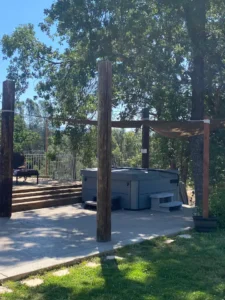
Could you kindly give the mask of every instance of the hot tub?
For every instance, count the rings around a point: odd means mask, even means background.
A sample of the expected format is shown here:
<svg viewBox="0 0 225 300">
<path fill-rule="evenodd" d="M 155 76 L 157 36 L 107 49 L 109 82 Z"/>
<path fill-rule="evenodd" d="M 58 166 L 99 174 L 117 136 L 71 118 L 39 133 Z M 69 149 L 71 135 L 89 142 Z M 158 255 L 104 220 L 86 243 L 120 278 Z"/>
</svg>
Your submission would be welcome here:
<svg viewBox="0 0 225 300">
<path fill-rule="evenodd" d="M 121 201 L 121 208 L 131 210 L 136 210 L 149 209 L 151 205 L 150 196 L 152 194 L 167 192 L 174 193 L 174 201 L 179 201 L 179 176 L 178 171 L 174 170 L 143 169 L 125 168 L 114 168 L 112 171 L 112 198 L 120 197 Z M 82 196 L 83 202 L 90 201 L 97 197 L 97 168 L 93 169 L 86 169 L 81 171 L 82 177 L 83 186 L 82 191 Z"/>
</svg>

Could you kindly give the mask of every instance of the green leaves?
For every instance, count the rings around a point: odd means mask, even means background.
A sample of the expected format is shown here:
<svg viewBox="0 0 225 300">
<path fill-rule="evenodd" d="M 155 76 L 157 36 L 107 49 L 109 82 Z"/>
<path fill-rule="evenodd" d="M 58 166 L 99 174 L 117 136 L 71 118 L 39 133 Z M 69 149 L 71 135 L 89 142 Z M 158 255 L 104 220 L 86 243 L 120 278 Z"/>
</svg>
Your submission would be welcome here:
<svg viewBox="0 0 225 300">
<path fill-rule="evenodd" d="M 96 109 L 96 83 L 96 63 L 98 59 L 109 58 L 114 64 L 114 85 L 115 89 L 114 100 L 115 105 L 123 104 L 125 110 L 123 116 L 131 118 L 143 108 L 147 106 L 156 111 L 156 115 L 161 118 L 166 117 L 163 113 L 170 94 L 183 96 L 178 78 L 183 78 L 185 56 L 185 47 L 180 39 L 177 45 L 177 40 L 184 32 L 182 21 L 172 9 L 166 8 L 163 11 L 157 1 L 117 0 L 112 2 L 107 0 L 95 1 L 75 1 L 55 1 L 50 8 L 45 10 L 46 18 L 40 25 L 43 31 L 50 35 L 55 36 L 68 46 L 63 53 L 45 46 L 36 39 L 32 25 L 17 28 L 11 37 L 3 37 L 3 51 L 7 56 L 12 58 L 9 70 L 9 77 L 17 80 L 19 92 L 23 93 L 28 85 L 29 79 L 34 78 L 40 79 L 37 88 L 38 95 L 48 101 L 56 99 L 55 111 L 76 116 L 86 115 Z M 175 119 L 185 117 L 178 112 Z M 57 29 L 54 34 L 51 29 L 55 24 Z"/>
<path fill-rule="evenodd" d="M 131 118 L 139 113 L 143 107 L 149 107 L 159 119 L 183 119 L 189 117 L 191 107 L 190 103 L 192 60 L 191 52 L 193 48 L 193 42 L 190 35 L 191 28 L 197 28 L 198 15 L 196 3 L 184 0 L 180 1 L 163 0 L 159 1 L 121 0 L 113 1 L 105 0 L 95 1 L 73 0 L 59 1 L 54 2 L 50 8 L 45 10 L 46 19 L 40 25 L 41 29 L 64 44 L 65 48 L 64 53 L 48 47 L 36 39 L 34 29 L 31 24 L 17 28 L 11 36 L 4 36 L 2 40 L 2 49 L 5 56 L 11 59 L 8 77 L 17 81 L 18 97 L 22 94 L 28 86 L 30 79 L 38 78 L 37 94 L 48 102 L 55 102 L 54 111 L 63 115 L 84 116 L 96 110 L 96 83 L 97 59 L 109 58 L 114 64 L 114 105 L 123 104 L 124 110 L 123 116 Z M 206 82 L 207 90 L 210 94 L 207 99 L 214 97 L 214 91 L 223 74 L 223 40 L 222 12 L 219 8 L 225 9 L 224 5 L 218 0 L 207 6 L 207 47 L 206 60 Z M 190 20 L 188 11 L 193 11 Z M 197 30 L 192 30 L 193 35 Z"/>
<path fill-rule="evenodd" d="M 225 52 L 224 25 L 225 5 L 222 0 L 207 1 L 169 0 L 117 0 L 113 1 L 105 0 L 94 1 L 86 0 L 55 0 L 51 7 L 45 10 L 45 20 L 40 24 L 40 28 L 51 38 L 55 38 L 63 47 L 62 51 L 48 47 L 36 38 L 34 28 L 31 24 L 17 28 L 11 36 L 5 35 L 2 40 L 2 49 L 4 56 L 10 60 L 10 65 L 8 71 L 8 77 L 17 81 L 17 93 L 18 99 L 28 87 L 30 80 L 37 79 L 36 91 L 39 99 L 43 100 L 45 104 L 46 114 L 60 117 L 52 124 L 60 127 L 61 123 L 60 118 L 83 118 L 94 116 L 97 109 L 97 61 L 106 58 L 113 62 L 113 106 L 120 109 L 119 116 L 124 119 L 138 118 L 142 109 L 148 106 L 152 119 L 171 120 L 182 120 L 190 118 L 196 103 L 200 100 L 201 108 L 197 109 L 196 117 L 200 118 L 203 112 L 202 108 L 204 103 L 206 113 L 215 118 L 225 118 L 225 108 L 224 104 L 225 88 L 224 82 L 225 72 Z M 161 161 L 164 166 L 173 151 L 183 167 L 184 152 L 189 160 L 189 154 L 186 143 L 165 141 L 161 139 L 155 147 L 161 156 Z M 65 132 L 71 140 L 71 149 L 79 149 L 86 143 L 93 146 L 94 154 L 94 141 L 88 136 L 92 129 L 66 127 Z M 197 64 L 199 57 L 205 70 L 196 76 Z M 116 145 L 113 153 L 121 160 L 126 161 L 118 150 Z M 199 90 L 200 84 L 202 91 L 193 97 L 193 91 Z M 138 157 L 134 150 L 133 157 Z M 134 163 L 140 164 L 137 158 Z"/>
<path fill-rule="evenodd" d="M 14 152 L 20 152 L 33 150 L 32 149 L 35 144 L 41 143 L 40 142 L 41 139 L 39 134 L 28 128 L 24 120 L 21 116 L 17 115 L 15 116 L 14 135 Z"/>
</svg>

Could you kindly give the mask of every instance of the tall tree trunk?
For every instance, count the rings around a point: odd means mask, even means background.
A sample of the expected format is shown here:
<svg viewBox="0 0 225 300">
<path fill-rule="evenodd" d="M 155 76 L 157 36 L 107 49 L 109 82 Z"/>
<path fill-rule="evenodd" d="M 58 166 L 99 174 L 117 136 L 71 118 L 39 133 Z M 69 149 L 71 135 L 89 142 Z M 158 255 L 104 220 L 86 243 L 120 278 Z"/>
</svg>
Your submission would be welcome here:
<svg viewBox="0 0 225 300">
<path fill-rule="evenodd" d="M 206 44 L 206 4 L 207 0 L 195 0 L 193 1 L 188 1 L 184 8 L 185 15 L 188 32 L 189 36 L 191 40 L 192 48 L 192 69 L 193 67 L 192 76 L 192 109 L 191 116 L 192 120 L 202 120 L 204 116 L 204 100 L 205 96 L 204 71 L 205 52 Z M 194 183 L 195 184 L 196 204 L 200 207 L 202 202 L 203 179 L 203 136 L 196 136 L 191 139 L 191 153 Z"/>
</svg>

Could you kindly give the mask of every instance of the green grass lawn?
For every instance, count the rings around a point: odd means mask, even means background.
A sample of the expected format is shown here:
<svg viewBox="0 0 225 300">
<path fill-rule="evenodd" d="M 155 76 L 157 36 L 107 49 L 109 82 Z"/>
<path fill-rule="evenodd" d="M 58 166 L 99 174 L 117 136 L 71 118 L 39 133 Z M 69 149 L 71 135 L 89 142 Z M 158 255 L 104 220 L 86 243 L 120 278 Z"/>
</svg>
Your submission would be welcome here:
<svg viewBox="0 0 225 300">
<path fill-rule="evenodd" d="M 168 300 L 172 299 L 177 300 L 207 300 L 216 299 L 220 300 L 225 299 L 225 231 L 219 231 L 212 234 L 205 234 L 191 233 L 193 238 L 188 241 L 174 236 L 175 242 L 168 245 L 164 243 L 165 238 L 162 238 L 136 245 L 127 247 L 116 251 L 116 255 L 124 257 L 124 260 L 110 261 L 106 261 L 104 257 L 91 259 L 95 262 L 100 264 L 97 268 L 86 267 L 87 261 L 73 267 L 69 269 L 70 273 L 63 277 L 56 277 L 52 275 L 52 271 L 40 276 L 45 282 L 40 286 L 35 288 L 29 288 L 23 285 L 19 282 L 8 282 L 3 285 L 13 290 L 13 294 L 7 294 L 0 296 L 1 299 L 5 299 L 18 300 L 22 299 L 41 300 L 71 300 L 78 299 L 115 300 L 113 299 L 130 300 L 134 299 L 143 300 Z"/>
</svg>

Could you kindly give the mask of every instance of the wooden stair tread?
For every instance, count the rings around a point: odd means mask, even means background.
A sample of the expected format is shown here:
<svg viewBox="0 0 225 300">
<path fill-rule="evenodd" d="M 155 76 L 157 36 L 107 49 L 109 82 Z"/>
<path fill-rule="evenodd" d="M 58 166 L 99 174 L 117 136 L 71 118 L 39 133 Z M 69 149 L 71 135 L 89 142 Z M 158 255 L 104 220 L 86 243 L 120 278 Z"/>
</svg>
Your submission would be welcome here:
<svg viewBox="0 0 225 300">
<path fill-rule="evenodd" d="M 30 187 L 18 189 L 13 189 L 13 194 L 25 193 L 32 192 L 50 191 L 64 190 L 67 189 L 82 188 L 82 185 L 80 184 L 76 184 L 78 185 L 70 185 L 52 186 L 40 187 L 38 186 L 34 187 Z"/>
<path fill-rule="evenodd" d="M 33 196 L 27 195 L 21 196 L 18 198 L 14 198 L 12 199 L 13 203 L 20 202 L 28 202 L 38 200 L 43 201 L 53 198 L 51 199 L 64 198 L 75 196 L 80 196 L 82 195 L 81 191 L 76 191 L 78 192 L 66 193 L 50 194 L 46 194 Z"/>
<path fill-rule="evenodd" d="M 43 201 L 24 202 L 22 203 L 13 203 L 12 206 L 12 211 L 14 212 L 30 210 L 39 209 L 49 207 L 60 206 L 72 204 L 76 204 L 81 202 L 81 197 L 79 196 L 75 197 L 70 197 L 62 199 L 50 199 Z"/>
<path fill-rule="evenodd" d="M 78 197 L 69 197 L 62 199 L 53 199 L 55 198 L 48 199 L 44 200 L 46 201 L 42 201 L 36 200 L 38 201 L 34 201 L 31 203 L 37 203 L 41 202 L 44 203 L 42 202 L 55 201 L 61 201 L 59 200 L 63 201 L 69 199 L 73 199 L 80 198 L 80 196 L 76 196 Z M 12 204 L 13 206 L 27 204 L 32 204 L 28 201 L 29 202 L 24 201 L 23 203 L 14 203 Z"/>
<path fill-rule="evenodd" d="M 82 188 L 75 188 L 71 189 L 67 189 L 57 190 L 48 191 L 50 190 L 43 191 L 29 192 L 19 193 L 13 193 L 12 198 L 13 196 L 13 199 L 25 197 L 37 196 L 50 195 L 56 195 L 60 193 L 60 194 L 82 192 Z"/>
</svg>

